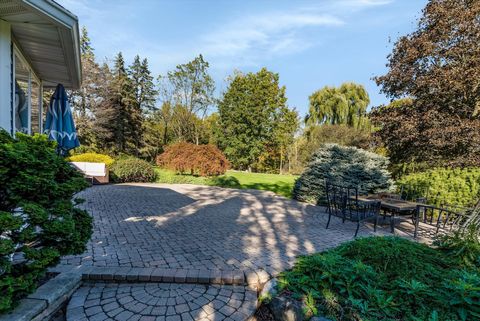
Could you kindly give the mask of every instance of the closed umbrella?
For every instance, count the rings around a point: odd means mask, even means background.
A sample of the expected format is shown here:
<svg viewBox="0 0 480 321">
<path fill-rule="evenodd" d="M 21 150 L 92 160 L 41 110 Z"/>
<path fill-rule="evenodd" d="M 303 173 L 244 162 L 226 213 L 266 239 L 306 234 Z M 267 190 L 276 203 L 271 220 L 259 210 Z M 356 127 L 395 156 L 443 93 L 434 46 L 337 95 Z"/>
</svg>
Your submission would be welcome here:
<svg viewBox="0 0 480 321">
<path fill-rule="evenodd" d="M 47 134 L 49 140 L 55 140 L 58 144 L 58 150 L 59 154 L 66 155 L 67 151 L 76 147 L 80 146 L 77 136 L 73 118 L 70 106 L 68 102 L 67 95 L 64 87 L 60 84 L 58 84 L 54 93 L 51 98 L 46 117 L 45 128 L 45 134 Z"/>
</svg>

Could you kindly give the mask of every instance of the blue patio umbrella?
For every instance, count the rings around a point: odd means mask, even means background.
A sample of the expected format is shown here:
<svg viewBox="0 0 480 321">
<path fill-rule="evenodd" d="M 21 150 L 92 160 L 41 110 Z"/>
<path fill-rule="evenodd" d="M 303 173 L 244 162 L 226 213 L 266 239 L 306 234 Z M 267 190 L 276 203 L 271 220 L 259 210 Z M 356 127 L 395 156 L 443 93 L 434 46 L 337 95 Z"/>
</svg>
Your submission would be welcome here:
<svg viewBox="0 0 480 321">
<path fill-rule="evenodd" d="M 62 84 L 58 84 L 54 93 L 51 98 L 46 117 L 45 128 L 44 132 L 48 135 L 48 139 L 56 141 L 58 144 L 58 150 L 59 154 L 65 155 L 67 151 L 76 147 L 80 146 L 79 140 L 78 140 L 74 123 L 73 117 L 65 89 Z"/>
</svg>

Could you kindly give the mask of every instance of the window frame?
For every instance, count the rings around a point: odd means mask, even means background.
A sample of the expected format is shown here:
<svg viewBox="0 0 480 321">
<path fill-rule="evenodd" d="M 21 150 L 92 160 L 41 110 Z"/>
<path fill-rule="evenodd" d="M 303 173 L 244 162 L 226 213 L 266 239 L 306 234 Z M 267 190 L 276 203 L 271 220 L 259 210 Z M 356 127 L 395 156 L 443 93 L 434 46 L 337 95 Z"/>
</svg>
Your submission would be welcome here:
<svg viewBox="0 0 480 321">
<path fill-rule="evenodd" d="M 28 78 L 27 102 L 28 114 L 27 133 L 32 136 L 32 81 L 35 81 L 38 85 L 38 123 L 40 133 L 43 133 L 43 84 L 40 78 L 27 59 L 18 45 L 12 35 L 12 99 L 13 97 L 12 106 L 12 132 L 15 137 L 16 131 L 16 125 L 15 94 L 16 68 L 17 57 L 21 63 L 27 67 L 29 73 Z"/>
</svg>

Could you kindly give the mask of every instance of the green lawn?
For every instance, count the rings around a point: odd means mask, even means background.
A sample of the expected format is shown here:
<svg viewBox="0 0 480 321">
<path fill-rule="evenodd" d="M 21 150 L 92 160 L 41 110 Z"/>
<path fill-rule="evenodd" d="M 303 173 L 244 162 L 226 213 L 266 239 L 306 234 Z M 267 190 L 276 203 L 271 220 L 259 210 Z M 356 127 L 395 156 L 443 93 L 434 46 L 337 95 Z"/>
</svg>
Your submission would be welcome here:
<svg viewBox="0 0 480 321">
<path fill-rule="evenodd" d="M 234 188 L 249 189 L 267 190 L 286 197 L 291 197 L 294 182 L 297 176 L 291 175 L 267 174 L 259 173 L 251 173 L 235 171 L 230 170 L 224 175 L 218 177 L 210 178 L 188 175 L 179 175 L 167 170 L 156 168 L 157 178 L 157 183 L 182 184 L 191 184 L 215 186 L 228 187 Z"/>
</svg>

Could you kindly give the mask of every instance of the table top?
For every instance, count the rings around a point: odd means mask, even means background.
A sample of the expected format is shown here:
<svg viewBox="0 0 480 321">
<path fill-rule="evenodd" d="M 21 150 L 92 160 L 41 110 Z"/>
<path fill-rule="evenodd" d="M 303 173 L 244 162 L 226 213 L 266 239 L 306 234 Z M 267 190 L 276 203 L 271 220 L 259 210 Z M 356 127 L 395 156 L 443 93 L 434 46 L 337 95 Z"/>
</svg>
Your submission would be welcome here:
<svg viewBox="0 0 480 321">
<path fill-rule="evenodd" d="M 381 208 L 386 209 L 394 210 L 399 212 L 410 211 L 415 210 L 420 203 L 412 202 L 398 199 L 390 198 L 382 198 L 377 195 L 370 195 L 368 196 L 358 196 L 358 200 L 362 202 L 366 202 L 379 201 L 381 202 Z"/>
</svg>

